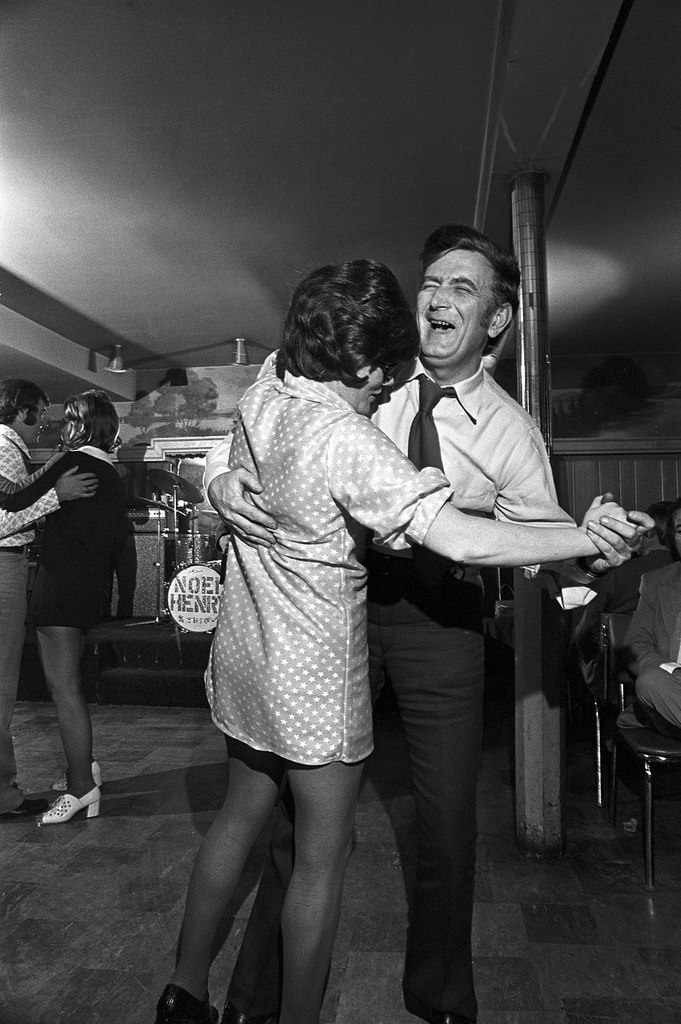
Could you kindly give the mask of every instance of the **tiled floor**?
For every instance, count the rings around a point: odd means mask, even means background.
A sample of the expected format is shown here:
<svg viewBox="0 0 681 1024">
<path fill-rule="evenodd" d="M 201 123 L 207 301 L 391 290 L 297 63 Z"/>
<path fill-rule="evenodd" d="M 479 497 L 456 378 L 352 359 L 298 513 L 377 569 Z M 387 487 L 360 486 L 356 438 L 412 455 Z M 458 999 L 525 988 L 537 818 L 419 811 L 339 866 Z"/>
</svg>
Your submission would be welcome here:
<svg viewBox="0 0 681 1024">
<path fill-rule="evenodd" d="M 188 875 L 197 846 L 221 800 L 225 776 L 224 744 L 204 710 L 106 706 L 92 707 L 97 752 L 106 780 L 101 818 L 38 830 L 33 822 L 0 825 L 0 887 L 3 921 L 0 943 L 0 1024 L 152 1024 L 156 999 L 171 970 Z M 490 704 L 480 784 L 480 831 L 474 942 L 481 1024 L 681 1024 L 681 875 L 679 868 L 681 777 L 663 779 L 657 815 L 658 883 L 652 896 L 643 887 L 640 835 L 630 830 L 639 812 L 634 792 L 637 770 L 622 790 L 618 827 L 612 829 L 595 805 L 587 744 L 573 736 L 569 741 L 568 850 L 564 858 L 547 864 L 525 859 L 515 848 L 509 746 L 510 708 Z M 377 715 L 377 750 L 366 774 L 357 821 L 357 844 L 347 877 L 343 913 L 322 1020 L 331 1024 L 415 1024 L 400 1002 L 400 973 L 405 934 L 406 894 L 412 863 L 411 804 L 401 731 L 393 710 L 386 704 Z M 19 704 L 13 723 L 22 780 L 34 791 L 43 791 L 60 770 L 60 743 L 51 704 Z M 222 945 L 211 974 L 211 999 L 221 1006 L 256 880 L 260 843 L 223 930 Z"/>
</svg>

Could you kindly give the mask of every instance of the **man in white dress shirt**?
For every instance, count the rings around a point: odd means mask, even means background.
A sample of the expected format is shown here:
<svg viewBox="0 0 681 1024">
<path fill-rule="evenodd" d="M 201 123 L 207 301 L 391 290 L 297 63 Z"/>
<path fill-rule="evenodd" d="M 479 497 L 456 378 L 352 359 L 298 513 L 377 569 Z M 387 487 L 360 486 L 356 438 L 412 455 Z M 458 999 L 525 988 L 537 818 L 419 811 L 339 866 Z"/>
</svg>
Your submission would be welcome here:
<svg viewBox="0 0 681 1024">
<path fill-rule="evenodd" d="M 414 788 L 417 853 L 416 884 L 410 915 L 403 988 L 406 1009 L 431 1024 L 472 1024 L 478 1018 L 472 971 L 471 938 L 476 835 L 475 802 L 481 743 L 484 669 L 480 577 L 461 566 L 422 564 L 419 557 L 371 548 L 367 554 L 370 675 L 375 695 L 387 675 L 394 692 L 405 731 Z M 400 373 L 389 401 L 377 408 L 373 420 L 417 464 L 441 464 L 452 485 L 456 506 L 511 522 L 575 524 L 559 506 L 543 439 L 533 419 L 503 391 L 483 368 L 483 355 L 504 335 L 518 307 L 519 271 L 514 257 L 472 228 L 447 224 L 429 235 L 420 259 L 421 282 L 416 303 L 422 354 L 407 374 Z M 290 842 L 283 825 L 275 830 L 272 861 L 267 865 L 230 987 L 222 1024 L 262 1024 L 276 1018 L 279 979 L 272 924 L 286 876 Z M 211 502 L 233 528 L 264 544 L 275 524 L 254 510 L 241 488 L 258 493 L 258 483 L 239 471 L 227 476 L 224 449 L 207 458 L 206 481 Z M 584 571 L 597 574 L 628 559 L 640 533 L 652 525 L 645 515 L 633 512 L 628 523 L 607 522 L 610 533 Z M 435 458 L 425 463 L 413 455 L 415 420 L 424 416 L 436 430 Z"/>
</svg>

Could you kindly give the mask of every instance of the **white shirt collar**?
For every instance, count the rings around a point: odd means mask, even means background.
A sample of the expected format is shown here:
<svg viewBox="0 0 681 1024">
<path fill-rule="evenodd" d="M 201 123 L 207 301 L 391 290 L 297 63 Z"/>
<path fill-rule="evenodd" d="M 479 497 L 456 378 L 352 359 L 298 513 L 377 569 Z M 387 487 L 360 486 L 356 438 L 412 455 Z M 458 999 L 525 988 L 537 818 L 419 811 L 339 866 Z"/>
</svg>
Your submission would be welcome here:
<svg viewBox="0 0 681 1024">
<path fill-rule="evenodd" d="M 113 461 L 110 455 L 99 448 L 91 445 L 84 445 L 79 448 L 71 450 L 73 454 L 77 454 L 79 452 L 83 452 L 91 456 L 113 465 Z"/>
<path fill-rule="evenodd" d="M 470 377 L 451 385 L 455 388 L 458 400 L 466 413 L 474 419 L 478 418 L 485 372 L 481 363 L 477 371 Z M 414 363 L 409 375 L 398 383 L 398 387 L 416 379 L 420 374 L 424 374 L 432 380 L 431 376 L 424 367 L 418 357 Z M 444 384 L 439 386 L 449 386 Z"/>
</svg>

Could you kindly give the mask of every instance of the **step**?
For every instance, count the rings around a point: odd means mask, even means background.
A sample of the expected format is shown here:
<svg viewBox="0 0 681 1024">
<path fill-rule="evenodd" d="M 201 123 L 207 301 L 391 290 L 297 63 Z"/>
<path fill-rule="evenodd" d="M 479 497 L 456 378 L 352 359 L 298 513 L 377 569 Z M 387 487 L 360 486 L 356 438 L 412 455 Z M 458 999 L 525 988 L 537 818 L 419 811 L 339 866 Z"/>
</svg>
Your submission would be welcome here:
<svg viewBox="0 0 681 1024">
<path fill-rule="evenodd" d="M 191 669 L 171 668 L 116 667 L 103 670 L 98 674 L 96 699 L 99 704 L 118 704 L 148 706 L 179 707 L 208 707 L 202 673 Z"/>
</svg>

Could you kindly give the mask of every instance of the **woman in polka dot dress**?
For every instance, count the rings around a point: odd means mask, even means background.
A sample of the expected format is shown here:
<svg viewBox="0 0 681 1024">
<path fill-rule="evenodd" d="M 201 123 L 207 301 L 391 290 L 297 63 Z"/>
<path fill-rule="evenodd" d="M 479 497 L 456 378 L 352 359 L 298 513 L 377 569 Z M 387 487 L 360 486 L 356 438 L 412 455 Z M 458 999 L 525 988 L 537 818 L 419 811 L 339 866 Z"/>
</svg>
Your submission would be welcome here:
<svg viewBox="0 0 681 1024">
<path fill-rule="evenodd" d="M 252 546 L 232 537 L 219 618 L 205 681 L 214 721 L 227 737 L 230 771 L 227 797 L 199 851 L 190 882 L 176 970 L 157 1006 L 157 1024 L 216 1021 L 207 993 L 212 941 L 222 916 L 235 891 L 250 849 L 267 821 L 286 775 L 295 801 L 295 866 L 282 913 L 284 964 L 280 1024 L 317 1024 L 338 920 L 344 873 L 351 846 L 356 801 L 364 762 L 372 749 L 371 705 L 368 685 L 365 598 L 366 572 L 358 557 L 365 528 L 370 527 L 382 541 L 398 549 L 416 541 L 462 563 L 504 565 L 591 554 L 595 549 L 584 530 L 518 527 L 469 518 L 452 507 L 449 482 L 438 468 L 417 469 L 368 418 L 397 367 L 417 356 L 418 336 L 414 316 L 392 273 L 385 266 L 362 260 L 315 270 L 294 290 L 275 371 L 264 373 L 240 400 L 229 465 L 245 465 L 258 473 L 263 489 L 257 502 L 279 522 L 273 547 Z"/>
</svg>

